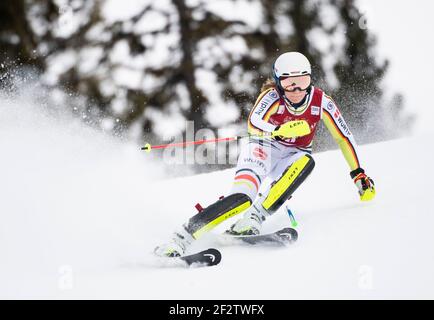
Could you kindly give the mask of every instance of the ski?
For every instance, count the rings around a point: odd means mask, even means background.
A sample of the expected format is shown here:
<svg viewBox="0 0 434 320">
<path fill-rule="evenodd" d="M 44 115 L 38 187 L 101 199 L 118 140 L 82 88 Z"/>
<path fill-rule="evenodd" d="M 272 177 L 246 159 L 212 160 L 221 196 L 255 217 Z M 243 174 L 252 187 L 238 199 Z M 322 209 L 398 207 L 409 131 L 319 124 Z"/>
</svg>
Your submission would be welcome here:
<svg viewBox="0 0 434 320">
<path fill-rule="evenodd" d="M 221 260 L 221 254 L 219 250 L 212 248 L 205 250 L 196 253 L 172 258 L 174 259 L 178 259 L 184 262 L 189 266 L 195 265 L 200 266 L 214 266 L 219 264 Z"/>
<path fill-rule="evenodd" d="M 270 233 L 266 234 L 254 235 L 233 235 L 226 233 L 220 235 L 219 239 L 222 244 L 230 245 L 235 244 L 242 244 L 257 245 L 261 244 L 274 245 L 281 246 L 293 243 L 298 239 L 298 234 L 296 230 L 292 228 L 287 227 L 280 230 Z"/>
</svg>

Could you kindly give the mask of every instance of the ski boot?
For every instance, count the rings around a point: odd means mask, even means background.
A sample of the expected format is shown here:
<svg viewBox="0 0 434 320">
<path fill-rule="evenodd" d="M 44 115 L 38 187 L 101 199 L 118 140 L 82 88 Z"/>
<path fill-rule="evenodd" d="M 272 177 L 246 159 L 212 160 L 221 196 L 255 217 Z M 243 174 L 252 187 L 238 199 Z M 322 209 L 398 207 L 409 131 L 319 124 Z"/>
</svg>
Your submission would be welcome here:
<svg viewBox="0 0 434 320">
<path fill-rule="evenodd" d="M 206 208 L 204 209 L 197 205 L 198 213 L 189 219 L 179 232 L 175 232 L 170 242 L 157 247 L 154 251 L 156 255 L 162 256 L 175 257 L 184 255 L 187 248 L 193 241 L 199 239 L 201 236 L 215 227 L 223 221 L 240 213 L 247 209 L 251 206 L 251 200 L 246 194 L 236 193 L 220 199 Z"/>
<path fill-rule="evenodd" d="M 226 232 L 227 234 L 234 235 L 259 235 L 261 231 L 262 224 L 265 219 L 266 213 L 264 208 L 259 204 L 253 204 L 247 211 L 244 216 L 232 225 Z"/>
<path fill-rule="evenodd" d="M 188 247 L 193 241 L 194 239 L 191 234 L 186 231 L 184 227 L 182 229 L 174 233 L 171 240 L 169 242 L 156 247 L 154 251 L 155 254 L 162 257 L 179 257 L 185 254 Z"/>
</svg>

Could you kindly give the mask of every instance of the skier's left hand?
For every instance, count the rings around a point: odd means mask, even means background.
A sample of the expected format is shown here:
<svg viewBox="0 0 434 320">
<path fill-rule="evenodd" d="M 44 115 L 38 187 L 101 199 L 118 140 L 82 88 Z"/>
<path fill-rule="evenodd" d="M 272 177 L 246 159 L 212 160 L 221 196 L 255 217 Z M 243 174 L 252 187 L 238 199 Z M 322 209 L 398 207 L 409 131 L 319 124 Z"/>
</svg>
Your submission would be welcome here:
<svg viewBox="0 0 434 320">
<path fill-rule="evenodd" d="M 361 168 L 356 169 L 350 172 L 350 175 L 358 189 L 359 194 L 362 201 L 367 201 L 372 200 L 375 196 L 375 189 L 374 182 L 371 178 L 366 175 L 364 170 Z"/>
</svg>

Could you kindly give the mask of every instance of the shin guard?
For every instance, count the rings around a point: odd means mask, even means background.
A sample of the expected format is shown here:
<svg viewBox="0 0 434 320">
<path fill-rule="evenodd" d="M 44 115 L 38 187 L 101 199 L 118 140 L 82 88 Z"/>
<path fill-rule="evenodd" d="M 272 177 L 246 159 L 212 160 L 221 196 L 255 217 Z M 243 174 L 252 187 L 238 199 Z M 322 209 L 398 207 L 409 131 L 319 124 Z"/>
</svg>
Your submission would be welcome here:
<svg viewBox="0 0 434 320">
<path fill-rule="evenodd" d="M 196 239 L 206 232 L 212 229 L 227 219 L 232 217 L 244 211 L 249 208 L 252 202 L 249 196 L 241 193 L 235 193 L 217 201 L 200 212 L 191 218 L 184 228 Z"/>
<path fill-rule="evenodd" d="M 290 198 L 293 193 L 307 177 L 312 171 L 315 165 L 313 158 L 310 155 L 306 154 L 289 166 L 283 173 L 278 180 L 274 181 L 272 184 L 268 194 L 262 204 L 269 214 L 271 214 L 278 210 L 283 203 Z"/>
</svg>

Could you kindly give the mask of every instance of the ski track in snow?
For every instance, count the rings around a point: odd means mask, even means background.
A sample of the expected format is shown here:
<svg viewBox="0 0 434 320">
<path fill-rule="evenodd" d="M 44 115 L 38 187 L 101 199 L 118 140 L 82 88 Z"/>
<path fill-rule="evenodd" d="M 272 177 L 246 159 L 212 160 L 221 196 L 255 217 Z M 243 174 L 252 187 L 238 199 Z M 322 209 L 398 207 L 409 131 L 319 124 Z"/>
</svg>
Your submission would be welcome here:
<svg viewBox="0 0 434 320">
<path fill-rule="evenodd" d="M 268 299 L 341 298 L 371 299 L 384 298 L 434 298 L 434 235 L 431 230 L 434 220 L 431 203 L 433 172 L 424 164 L 432 162 L 434 153 L 428 147 L 431 136 L 420 136 L 363 146 L 359 148 L 362 164 L 375 181 L 377 188 L 377 198 L 371 203 L 360 203 L 346 164 L 339 150 L 315 154 L 316 169 L 289 203 L 298 221 L 299 241 L 288 248 L 229 246 L 220 247 L 223 257 L 220 266 L 207 268 L 185 268 L 154 258 L 151 253 L 155 245 L 167 240 L 172 231 L 194 214 L 196 201 L 207 205 L 229 190 L 233 169 L 182 178 L 164 179 L 164 172 L 135 146 L 115 141 L 70 119 L 53 119 L 45 115 L 29 101 L 2 101 L 0 111 L 0 167 L 1 173 L 0 196 L 0 298 L 68 298 L 199 299 Z M 282 210 L 269 219 L 263 231 L 270 231 L 289 225 L 289 218 Z M 213 246 L 211 234 L 193 246 L 194 250 Z M 226 222 L 215 231 L 221 231 L 231 222 Z"/>
</svg>

